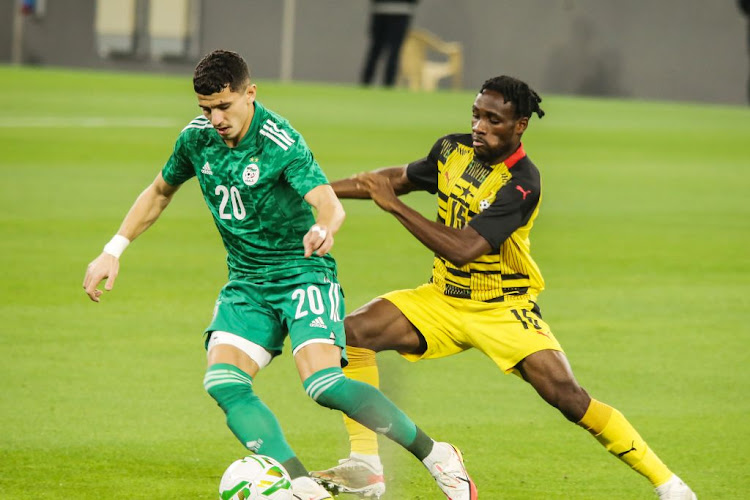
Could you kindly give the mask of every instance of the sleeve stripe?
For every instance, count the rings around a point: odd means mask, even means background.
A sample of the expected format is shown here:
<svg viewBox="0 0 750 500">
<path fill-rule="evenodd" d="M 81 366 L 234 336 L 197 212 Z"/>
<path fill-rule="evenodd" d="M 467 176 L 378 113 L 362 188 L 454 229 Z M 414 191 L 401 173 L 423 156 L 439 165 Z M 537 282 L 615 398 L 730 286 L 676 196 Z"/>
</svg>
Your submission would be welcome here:
<svg viewBox="0 0 750 500">
<path fill-rule="evenodd" d="M 260 134 L 272 140 L 285 151 L 295 142 L 285 130 L 279 128 L 277 124 L 270 120 L 266 120 L 261 129 Z"/>
<path fill-rule="evenodd" d="M 266 125 L 270 126 L 270 128 L 264 126 L 267 130 L 272 131 L 281 136 L 280 138 L 286 142 L 290 145 L 295 142 L 288 134 L 284 129 L 280 129 L 276 123 L 270 120 L 266 120 Z"/>
<path fill-rule="evenodd" d="M 260 130 L 260 134 L 266 137 L 267 137 L 273 141 L 280 147 L 285 151 L 289 149 L 288 148 L 287 145 L 283 144 L 276 136 L 272 135 L 264 130 Z"/>
<path fill-rule="evenodd" d="M 264 124 L 263 129 L 267 133 L 272 135 L 288 146 L 291 146 L 294 141 L 286 137 L 277 129 L 268 126 L 268 124 Z"/>
<path fill-rule="evenodd" d="M 198 124 L 205 123 L 209 123 L 209 121 L 205 116 L 201 115 L 199 115 L 190 122 L 192 124 Z"/>
<path fill-rule="evenodd" d="M 189 124 L 181 130 L 184 131 L 188 129 L 202 129 L 213 128 L 213 125 L 209 123 L 203 124 L 202 125 L 194 124 L 191 121 L 191 124 Z"/>
<path fill-rule="evenodd" d="M 293 142 L 291 139 L 287 139 L 284 135 L 280 133 L 278 129 L 275 129 L 267 124 L 263 124 L 263 131 L 276 137 L 288 146 L 291 146 Z"/>
</svg>

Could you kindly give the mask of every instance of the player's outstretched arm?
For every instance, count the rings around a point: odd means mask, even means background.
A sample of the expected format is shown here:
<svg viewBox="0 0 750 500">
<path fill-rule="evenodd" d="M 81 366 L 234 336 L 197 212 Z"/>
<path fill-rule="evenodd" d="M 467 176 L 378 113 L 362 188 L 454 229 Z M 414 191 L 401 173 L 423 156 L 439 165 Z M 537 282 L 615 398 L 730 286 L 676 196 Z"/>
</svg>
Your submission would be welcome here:
<svg viewBox="0 0 750 500">
<path fill-rule="evenodd" d="M 339 198 L 348 199 L 370 199 L 371 197 L 368 189 L 360 182 L 359 177 L 363 174 L 358 174 L 351 177 L 332 182 L 331 185 L 335 193 Z M 397 167 L 385 167 L 372 171 L 372 173 L 387 177 L 395 193 L 399 196 L 410 192 L 418 188 L 409 181 L 406 172 L 406 166 L 401 166 Z"/>
<path fill-rule="evenodd" d="M 340 228 L 345 218 L 344 209 L 331 186 L 326 184 L 318 186 L 309 191 L 304 197 L 307 202 L 317 210 L 316 224 L 312 226 L 303 239 L 305 257 L 309 257 L 314 253 L 319 256 L 323 256 L 332 248 L 334 240 L 333 236 Z"/>
<path fill-rule="evenodd" d="M 363 188 L 368 190 L 373 201 L 382 209 L 394 215 L 401 224 L 429 249 L 456 265 L 461 266 L 489 252 L 491 248 L 487 240 L 474 229 L 468 225 L 461 229 L 449 227 L 427 219 L 418 212 L 405 204 L 400 200 L 389 182 L 382 176 L 371 173 L 366 173 L 358 175 L 357 180 Z"/>
<path fill-rule="evenodd" d="M 82 288 L 93 302 L 99 302 L 103 292 L 97 287 L 102 280 L 106 279 L 104 290 L 109 291 L 114 287 L 115 280 L 119 272 L 119 258 L 127 245 L 152 225 L 168 205 L 179 186 L 172 186 L 165 182 L 160 172 L 153 183 L 146 188 L 139 196 L 125 217 L 118 232 L 104 248 L 103 252 L 87 266 Z"/>
</svg>

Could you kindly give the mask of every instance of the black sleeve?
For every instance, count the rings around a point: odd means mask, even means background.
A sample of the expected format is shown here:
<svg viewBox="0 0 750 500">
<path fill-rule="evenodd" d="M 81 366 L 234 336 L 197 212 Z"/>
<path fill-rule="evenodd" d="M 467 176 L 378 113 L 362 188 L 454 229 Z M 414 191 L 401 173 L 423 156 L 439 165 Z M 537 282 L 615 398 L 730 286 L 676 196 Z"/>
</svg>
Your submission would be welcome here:
<svg viewBox="0 0 750 500">
<path fill-rule="evenodd" d="M 438 179 L 439 171 L 438 162 L 444 138 L 440 138 L 432 147 L 427 157 L 421 159 L 408 164 L 406 172 L 408 180 L 420 189 L 435 194 L 438 188 Z"/>
<path fill-rule="evenodd" d="M 532 167 L 531 171 L 525 172 L 520 175 L 514 175 L 512 179 L 498 191 L 495 200 L 491 205 L 469 221 L 469 225 L 488 241 L 492 248 L 497 251 L 505 240 L 515 231 L 527 223 L 540 201 L 541 185 L 536 167 Z"/>
</svg>

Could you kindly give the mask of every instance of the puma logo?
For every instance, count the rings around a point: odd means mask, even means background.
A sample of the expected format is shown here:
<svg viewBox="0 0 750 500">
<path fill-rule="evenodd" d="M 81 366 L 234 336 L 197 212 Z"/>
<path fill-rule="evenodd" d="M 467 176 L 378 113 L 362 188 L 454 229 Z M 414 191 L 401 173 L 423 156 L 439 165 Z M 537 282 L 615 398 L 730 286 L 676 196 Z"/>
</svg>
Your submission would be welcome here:
<svg viewBox="0 0 750 500">
<path fill-rule="evenodd" d="M 622 458 L 625 455 L 631 452 L 636 450 L 636 448 L 634 446 L 634 440 L 631 444 L 631 449 L 628 450 L 617 454 L 618 458 Z"/>
<path fill-rule="evenodd" d="M 520 191 L 521 192 L 523 196 L 523 200 L 525 200 L 528 194 L 531 194 L 532 191 L 530 190 L 527 191 L 523 189 L 520 185 L 516 185 L 516 189 Z"/>
</svg>

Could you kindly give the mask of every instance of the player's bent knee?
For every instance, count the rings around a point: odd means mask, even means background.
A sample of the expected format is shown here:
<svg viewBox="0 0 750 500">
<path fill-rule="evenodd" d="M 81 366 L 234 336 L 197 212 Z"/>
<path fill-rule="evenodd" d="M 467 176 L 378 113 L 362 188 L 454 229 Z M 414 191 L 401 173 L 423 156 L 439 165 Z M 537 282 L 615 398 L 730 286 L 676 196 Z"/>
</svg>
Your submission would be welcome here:
<svg viewBox="0 0 750 500">
<path fill-rule="evenodd" d="M 579 384 L 576 383 L 567 385 L 559 392 L 556 406 L 567 419 L 573 422 L 579 422 L 590 405 L 591 399 L 587 392 Z"/>
<path fill-rule="evenodd" d="M 314 373 L 302 383 L 307 395 L 320 405 L 333 409 L 337 409 L 335 394 L 346 379 L 340 368 L 327 368 L 329 369 L 320 370 Z"/>
<path fill-rule="evenodd" d="M 549 404 L 559 410 L 568 419 L 574 421 L 580 420 L 589 405 L 590 399 L 587 392 L 572 378 L 560 378 L 548 377 L 543 379 L 538 379 L 534 381 L 533 385 L 538 394 Z"/>
<path fill-rule="evenodd" d="M 356 402 L 357 398 L 350 397 L 349 390 L 350 380 L 345 377 L 341 369 L 336 367 L 323 369 L 313 374 L 304 381 L 303 385 L 307 394 L 320 405 L 332 409 L 339 410 L 349 415 L 357 411 Z"/>
<path fill-rule="evenodd" d="M 210 366 L 206 372 L 203 383 L 206 391 L 217 403 L 225 412 L 235 402 L 244 398 L 253 397 L 252 384 L 252 377 L 235 366 L 228 364 L 219 363 Z"/>
<path fill-rule="evenodd" d="M 240 336 L 229 332 L 216 330 L 212 332 L 207 343 L 207 353 L 210 361 L 213 350 L 220 346 L 230 346 L 246 356 L 257 365 L 258 370 L 262 369 L 268 365 L 273 359 L 273 355 L 263 347 Z M 237 362 L 229 359 L 225 359 L 218 362 L 231 362 L 236 364 Z"/>
</svg>

